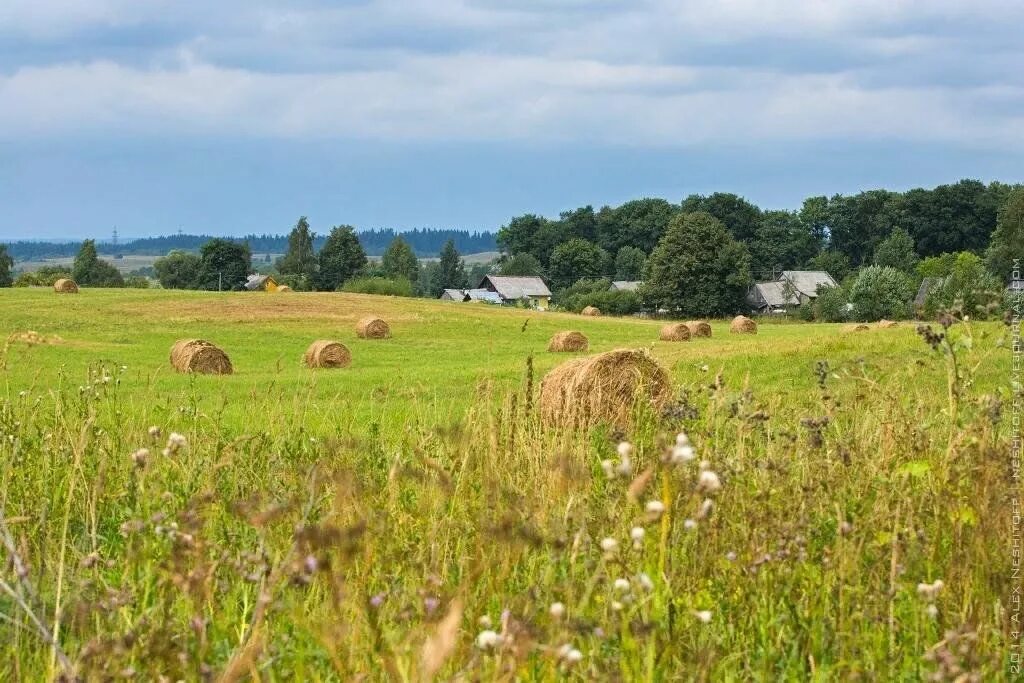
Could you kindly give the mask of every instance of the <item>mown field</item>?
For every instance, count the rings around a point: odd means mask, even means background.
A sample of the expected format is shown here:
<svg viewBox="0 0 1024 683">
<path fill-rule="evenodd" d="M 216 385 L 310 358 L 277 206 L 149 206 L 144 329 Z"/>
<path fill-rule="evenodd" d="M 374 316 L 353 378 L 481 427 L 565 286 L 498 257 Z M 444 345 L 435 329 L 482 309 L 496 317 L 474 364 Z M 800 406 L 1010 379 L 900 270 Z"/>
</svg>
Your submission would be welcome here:
<svg viewBox="0 0 1024 683">
<path fill-rule="evenodd" d="M 933 349 L 910 324 L 859 332 L 833 325 L 765 323 L 756 336 L 729 335 L 727 322 L 715 321 L 713 338 L 680 343 L 657 342 L 659 323 L 358 295 L 86 290 L 74 297 L 25 288 L 0 291 L 0 331 L 4 339 L 0 394 L 0 496 L 6 557 L 0 589 L 0 679 L 36 680 L 43 677 L 310 680 L 388 679 L 855 680 L 1000 680 L 1008 677 L 1009 449 L 1009 328 L 998 323 L 956 324 Z M 545 426 L 537 416 L 536 395 L 543 373 L 567 357 L 544 350 L 552 332 L 583 330 L 595 351 L 645 347 L 671 374 L 676 398 L 664 414 L 643 414 L 626 434 L 601 426 L 585 433 Z M 228 352 L 237 372 L 230 377 L 178 376 L 167 363 L 170 345 L 182 336 L 208 338 Z M 317 338 L 335 338 L 350 347 L 354 363 L 345 370 L 310 371 L 299 364 L 307 344 Z M 353 323 L 370 312 L 390 321 L 392 340 L 357 340 Z M 679 432 L 686 432 L 697 457 L 679 465 L 664 459 Z M 634 446 L 626 468 L 616 450 L 621 439 Z"/>
</svg>

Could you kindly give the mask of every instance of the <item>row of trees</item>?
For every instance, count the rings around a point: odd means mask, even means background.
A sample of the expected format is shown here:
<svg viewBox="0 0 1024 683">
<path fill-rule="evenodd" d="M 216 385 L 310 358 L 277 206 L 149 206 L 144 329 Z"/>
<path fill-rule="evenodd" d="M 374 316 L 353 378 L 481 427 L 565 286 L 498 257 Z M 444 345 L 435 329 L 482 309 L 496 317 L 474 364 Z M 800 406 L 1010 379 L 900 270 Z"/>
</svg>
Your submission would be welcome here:
<svg viewBox="0 0 1024 683">
<path fill-rule="evenodd" d="M 965 180 L 953 185 L 901 193 L 877 190 L 852 196 L 816 197 L 806 200 L 799 211 L 764 211 L 734 194 L 691 195 L 675 206 L 662 199 L 641 199 L 595 212 L 590 206 L 562 213 L 557 221 L 530 214 L 514 218 L 497 233 L 503 253 L 502 273 L 546 275 L 558 299 L 573 307 L 595 301 L 598 291 L 584 292 L 601 278 L 646 281 L 640 295 L 618 294 L 620 305 L 656 306 L 688 315 L 721 315 L 745 309 L 744 296 L 752 281 L 774 279 L 782 270 L 807 268 L 826 271 L 850 287 L 863 270 L 875 265 L 856 292 L 884 290 L 903 293 L 916 290 L 919 263 L 930 258 L 956 259 L 963 253 L 988 266 L 989 281 L 1008 279 L 1012 259 L 1024 257 L 1024 237 L 1021 233 L 1024 187 Z M 910 296 L 902 298 L 901 306 L 910 306 Z"/>
</svg>

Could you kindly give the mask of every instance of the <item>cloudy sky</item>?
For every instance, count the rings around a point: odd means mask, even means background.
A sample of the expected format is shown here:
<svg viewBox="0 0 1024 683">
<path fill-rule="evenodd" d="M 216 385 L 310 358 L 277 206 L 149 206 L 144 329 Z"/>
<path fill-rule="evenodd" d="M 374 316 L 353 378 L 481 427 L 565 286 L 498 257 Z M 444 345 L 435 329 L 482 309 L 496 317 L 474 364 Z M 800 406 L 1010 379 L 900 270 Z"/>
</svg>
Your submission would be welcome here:
<svg viewBox="0 0 1024 683">
<path fill-rule="evenodd" d="M 494 229 L 515 215 L 659 195 L 675 201 L 693 192 L 735 191 L 766 207 L 795 208 L 805 195 L 938 185 L 964 177 L 1024 182 L 1024 3 L 1019 0 L 396 0 L 265 2 L 259 0 L 1 0 L 0 5 L 0 239 L 109 236 L 115 226 L 125 237 L 172 232 L 283 232 L 303 213 L 320 232 L 339 222 L 365 227 Z"/>
</svg>

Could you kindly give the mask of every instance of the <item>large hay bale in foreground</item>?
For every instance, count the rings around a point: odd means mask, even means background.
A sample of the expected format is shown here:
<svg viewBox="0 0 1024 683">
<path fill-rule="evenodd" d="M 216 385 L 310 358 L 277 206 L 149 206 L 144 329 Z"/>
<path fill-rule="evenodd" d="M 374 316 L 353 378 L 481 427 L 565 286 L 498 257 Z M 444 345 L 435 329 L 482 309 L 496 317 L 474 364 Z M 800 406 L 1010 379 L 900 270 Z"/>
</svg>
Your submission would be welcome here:
<svg viewBox="0 0 1024 683">
<path fill-rule="evenodd" d="M 883 319 L 878 322 L 878 326 L 881 328 L 894 328 L 898 326 L 898 322 L 894 321 L 888 320 Z"/>
<path fill-rule="evenodd" d="M 68 278 L 59 278 L 54 283 L 54 291 L 58 293 L 78 293 L 79 289 L 76 283 L 72 280 Z"/>
<path fill-rule="evenodd" d="M 677 322 L 664 325 L 660 331 L 660 340 L 665 341 L 689 341 L 691 337 L 689 327 L 684 322 Z"/>
<path fill-rule="evenodd" d="M 360 338 L 376 339 L 389 338 L 391 334 L 390 328 L 386 321 L 380 318 L 372 316 L 368 316 L 359 320 L 356 326 L 356 332 Z"/>
<path fill-rule="evenodd" d="M 710 325 L 707 321 L 699 320 L 694 321 L 687 321 L 685 324 L 689 330 L 691 338 L 696 337 L 705 337 L 710 338 L 712 335 L 712 329 Z"/>
<path fill-rule="evenodd" d="M 348 348 L 339 342 L 330 340 L 316 340 L 310 344 L 304 355 L 304 364 L 310 368 L 343 368 L 351 365 L 351 354 Z"/>
<path fill-rule="evenodd" d="M 580 332 L 576 331 L 562 331 L 553 335 L 549 342 L 548 351 L 555 352 L 572 352 L 587 351 L 589 346 L 588 338 Z"/>
<path fill-rule="evenodd" d="M 740 334 L 757 334 L 757 325 L 755 321 L 743 315 L 738 315 L 730 322 L 730 332 Z"/>
<path fill-rule="evenodd" d="M 671 396 L 670 378 L 667 372 L 644 351 L 622 349 L 568 361 L 552 369 L 542 380 L 539 401 L 542 419 L 546 425 L 566 428 L 587 427 L 605 420 L 619 429 L 628 429 L 631 425 L 634 407 L 638 404 L 647 404 L 657 410 L 666 404 Z"/>
<path fill-rule="evenodd" d="M 176 342 L 172 347 L 170 354 L 170 361 L 172 365 L 178 372 L 187 373 L 216 374 L 233 374 L 233 367 L 226 353 L 211 343 L 200 339 L 184 339 Z"/>
<path fill-rule="evenodd" d="M 581 311 L 581 315 L 588 316 L 601 316 L 602 314 L 599 308 L 592 306 L 585 306 Z"/>
</svg>

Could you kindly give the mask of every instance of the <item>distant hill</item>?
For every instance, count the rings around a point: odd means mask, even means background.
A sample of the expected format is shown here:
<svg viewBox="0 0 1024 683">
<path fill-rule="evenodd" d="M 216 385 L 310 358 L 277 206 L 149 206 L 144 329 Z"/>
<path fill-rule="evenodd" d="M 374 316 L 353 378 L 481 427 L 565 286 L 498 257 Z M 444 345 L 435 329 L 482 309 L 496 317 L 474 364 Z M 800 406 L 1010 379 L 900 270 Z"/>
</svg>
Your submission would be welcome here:
<svg viewBox="0 0 1024 683">
<path fill-rule="evenodd" d="M 380 256 L 396 236 L 401 236 L 420 257 L 437 256 L 446 241 L 453 239 L 457 248 L 462 254 L 496 251 L 495 233 L 452 230 L 418 229 L 402 232 L 386 229 L 361 231 L 357 233 L 365 251 L 371 256 Z M 115 245 L 110 242 L 97 242 L 97 249 L 105 254 L 162 256 L 172 250 L 198 251 L 202 244 L 216 236 L 178 234 L 174 235 L 128 240 Z M 70 257 L 74 256 L 80 248 L 81 242 L 16 241 L 8 244 L 8 252 L 17 261 Z M 248 242 L 253 253 L 284 253 L 287 248 L 287 235 L 249 235 L 230 239 Z M 314 245 L 318 250 L 326 240 L 326 235 L 317 235 Z"/>
</svg>

